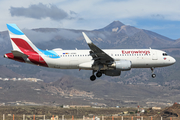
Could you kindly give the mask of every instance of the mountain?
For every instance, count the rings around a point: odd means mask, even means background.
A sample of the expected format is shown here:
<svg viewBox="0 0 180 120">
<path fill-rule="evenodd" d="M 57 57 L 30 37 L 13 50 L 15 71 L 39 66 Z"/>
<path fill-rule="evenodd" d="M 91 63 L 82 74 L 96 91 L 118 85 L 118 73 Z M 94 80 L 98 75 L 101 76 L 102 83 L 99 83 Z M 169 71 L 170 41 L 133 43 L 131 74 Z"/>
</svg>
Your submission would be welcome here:
<svg viewBox="0 0 180 120">
<path fill-rule="evenodd" d="M 128 49 L 129 48 L 133 49 L 134 48 L 146 48 L 146 49 L 150 47 L 153 48 L 162 49 L 166 51 L 172 55 L 178 57 L 180 56 L 179 51 L 180 44 L 179 40 L 173 40 L 166 37 L 158 34 L 151 31 L 141 29 L 121 23 L 120 21 L 115 21 L 103 28 L 90 31 L 82 30 L 65 29 L 61 28 L 41 28 L 30 30 L 24 29 L 22 30 L 38 48 L 43 49 L 52 49 L 56 48 L 69 49 L 89 49 L 89 48 L 83 37 L 81 31 L 85 31 L 89 37 L 96 45 L 103 49 L 108 48 Z M 42 72 L 43 71 L 47 71 L 47 69 L 42 70 L 41 67 L 37 68 L 34 66 L 25 65 L 25 64 L 14 61 L 8 60 L 3 58 L 3 55 L 8 52 L 12 50 L 12 48 L 7 31 L 2 31 L 4 32 L 0 32 L 0 65 L 11 65 L 15 64 L 19 65 L 19 69 L 15 71 L 19 73 L 19 75 L 23 73 L 24 77 L 30 73 L 34 73 L 38 76 L 42 77 L 47 80 L 49 78 L 44 78 L 42 74 L 40 73 L 35 73 L 39 71 L 38 70 Z M 67 74 L 62 70 L 49 70 L 54 72 L 61 71 L 62 74 Z M 15 69 L 15 67 L 9 66 L 7 67 L 10 69 Z M 34 71 L 30 70 L 31 68 L 35 69 Z M 53 76 L 58 76 L 58 74 L 54 75 Z M 75 72 L 69 72 L 73 74 Z M 57 79 L 57 77 L 52 78 Z M 22 67 L 22 66 L 26 66 L 27 67 Z M 31 72 L 27 72 L 29 71 L 33 71 Z M 150 78 L 145 77 L 148 79 Z"/>
<path fill-rule="evenodd" d="M 64 49 L 72 49 L 76 48 L 81 49 L 89 49 L 83 37 L 81 31 L 85 31 L 92 41 L 100 47 L 103 48 L 120 48 L 124 49 L 131 48 L 150 48 L 148 47 L 155 48 L 159 48 L 180 47 L 180 43 L 179 40 L 173 40 L 164 36 L 158 34 L 151 31 L 140 29 L 132 26 L 126 25 L 118 21 L 114 21 L 105 27 L 101 29 L 91 30 L 93 31 L 80 30 L 66 29 L 58 28 L 60 29 L 54 28 L 43 28 L 28 30 L 26 29 L 22 31 L 38 46 L 38 47 L 46 49 L 50 49 L 62 47 Z M 9 38 L 9 37 L 6 31 L 2 32 L 0 32 L 0 40 L 1 46 L 0 50 L 3 50 L 12 49 L 10 44 L 8 46 L 6 45 L 10 43 Z"/>
<path fill-rule="evenodd" d="M 101 29 L 98 29 L 94 31 L 98 31 L 105 32 L 103 31 L 112 32 L 113 30 L 116 31 L 120 30 L 123 25 L 124 27 L 124 24 L 119 21 L 114 21 L 107 26 Z"/>
<path fill-rule="evenodd" d="M 11 70 L 4 66 L 0 66 L 0 72 L 1 76 L 0 77 L 5 78 L 22 78 L 23 76 L 19 74 L 14 71 Z M 15 64 L 14 67 L 17 67 Z"/>
<path fill-rule="evenodd" d="M 82 30 L 78 30 L 58 28 L 41 28 L 30 30 L 24 29 L 22 30 L 38 48 L 43 49 L 52 49 L 56 48 L 69 49 L 89 49 L 89 48 L 83 37 L 81 31 L 85 31 L 89 37 L 96 45 L 103 49 L 108 48 L 128 49 L 129 48 L 133 49 L 134 48 L 150 48 L 148 47 L 154 48 L 161 49 L 167 52 L 176 58 L 177 61 L 176 66 L 171 66 L 167 68 L 159 68 L 154 71 L 161 75 L 157 75 L 158 82 L 163 85 L 163 80 L 167 81 L 171 78 L 177 80 L 178 73 L 179 69 L 179 63 L 178 63 L 180 55 L 180 44 L 179 40 L 173 40 L 166 37 L 158 34 L 151 31 L 141 29 L 121 23 L 120 21 L 115 21 L 103 28 L 90 31 Z M 84 78 L 88 79 L 92 71 L 81 71 L 81 72 L 74 70 L 60 70 L 45 68 L 34 66 L 27 64 L 21 63 L 3 58 L 4 53 L 11 52 L 12 48 L 7 31 L 2 31 L 4 32 L 0 32 L 0 65 L 7 66 L 6 68 L 11 70 L 16 73 L 22 76 L 29 77 L 35 76 L 42 79 L 46 81 L 46 82 L 55 81 L 60 78 L 64 75 L 71 75 L 80 76 L 80 78 Z M 152 81 L 150 74 L 149 69 L 133 69 L 127 72 L 122 72 L 122 75 L 119 77 L 104 77 L 102 78 L 111 81 L 125 81 L 129 83 L 137 81 L 143 81 L 148 80 Z M 171 71 L 172 76 L 168 76 L 170 72 L 167 71 Z M 3 71 L 0 76 L 4 76 Z"/>
<path fill-rule="evenodd" d="M 1 101 L 26 99 L 32 101 L 37 98 L 37 101 L 60 101 L 59 104 L 66 103 L 74 101 L 74 99 L 70 100 L 65 98 L 68 95 L 74 95 L 78 98 L 78 94 L 86 95 L 86 98 L 76 99 L 76 103 L 91 103 L 88 101 L 94 101 L 100 103 L 102 102 L 109 105 L 113 106 L 113 103 L 117 104 L 121 103 L 121 105 L 128 105 L 122 101 L 131 100 L 136 101 L 140 99 L 147 102 L 148 100 L 153 101 L 154 98 L 159 98 L 158 100 L 163 102 L 167 100 L 175 101 L 179 99 L 178 95 L 180 82 L 179 80 L 180 64 L 180 40 L 173 40 L 166 37 L 150 31 L 137 28 L 132 26 L 126 25 L 118 21 L 115 21 L 103 28 L 90 31 L 84 30 L 78 30 L 58 28 L 40 28 L 31 30 L 25 29 L 22 30 L 39 49 L 52 49 L 56 48 L 69 49 L 90 49 L 82 36 L 82 32 L 85 32 L 94 43 L 102 49 L 111 48 L 125 49 L 132 48 L 153 48 L 162 49 L 176 58 L 176 64 L 169 67 L 154 69 L 157 76 L 155 79 L 151 78 L 151 73 L 150 69 L 133 69 L 129 71 L 123 71 L 121 75 L 122 76 L 114 77 L 103 76 L 92 83 L 89 78 L 93 71 L 77 70 L 65 70 L 46 68 L 18 62 L 3 58 L 3 54 L 10 52 L 12 48 L 7 31 L 0 32 L 0 77 L 18 78 L 19 77 L 29 77 L 42 79 L 46 83 L 38 84 L 15 83 L 17 87 L 13 87 L 14 83 L 1 83 L 2 86 L 7 86 L 2 92 L 0 89 Z M 34 92 L 34 87 L 31 86 L 36 86 L 37 89 L 42 89 L 42 95 L 39 96 L 39 92 Z M 94 95 L 95 100 L 84 101 L 83 99 L 88 99 Z M 33 96 L 23 97 L 27 92 Z M 57 95 L 50 100 L 50 94 Z M 11 90 L 6 90 L 10 86 Z M 24 95 L 20 97 L 15 97 L 20 95 Z M 24 85 L 23 89 L 20 88 Z"/>
<path fill-rule="evenodd" d="M 116 44 L 115 48 L 125 48 L 123 47 L 130 48 L 150 48 L 148 47 L 157 48 L 161 48 L 173 46 L 179 46 L 180 44 L 174 44 L 174 40 L 168 38 L 158 34 L 151 31 L 140 29 L 137 28 L 132 26 L 126 25 L 118 21 L 115 21 L 113 22 L 107 26 L 101 29 L 94 31 L 98 31 L 102 33 L 106 34 L 107 39 L 106 39 L 103 41 L 107 40 L 107 41 L 112 44 Z"/>
<path fill-rule="evenodd" d="M 48 28 L 35 29 L 33 30 L 37 31 L 42 34 L 43 33 L 48 33 L 51 38 L 43 44 L 43 43 L 37 45 L 43 48 L 53 49 L 53 47 L 61 47 L 64 49 L 72 49 L 76 48 L 83 49 L 89 49 L 83 37 L 81 32 L 85 31 L 86 33 L 95 44 L 102 48 L 120 48 L 124 49 L 137 48 L 137 49 L 142 48 L 150 48 L 148 47 L 155 48 L 159 48 L 157 49 L 163 48 L 176 47 L 180 47 L 180 42 L 175 42 L 179 40 L 173 40 L 164 36 L 158 34 L 151 31 L 140 29 L 132 26 L 126 25 L 118 21 L 115 21 L 101 29 L 91 30 L 93 31 L 79 30 L 59 29 L 46 29 Z M 50 45 L 51 47 L 48 46 Z"/>
<path fill-rule="evenodd" d="M 21 101 L 17 103 L 27 104 L 32 103 L 43 105 L 55 105 L 59 106 L 64 105 L 81 105 L 104 106 L 110 106 L 135 107 L 139 105 L 146 107 L 155 106 L 153 105 L 164 106 L 168 105 L 180 99 L 179 95 L 180 89 L 175 89 L 170 86 L 166 87 L 162 86 L 141 84 L 137 85 L 129 84 L 124 84 L 106 81 L 104 80 L 100 80 L 93 82 L 85 79 L 77 78 L 74 76 L 65 76 L 55 81 L 50 83 L 38 82 L 14 81 L 4 81 L 0 80 L 0 104 L 3 103 L 15 105 L 17 101 Z"/>
</svg>

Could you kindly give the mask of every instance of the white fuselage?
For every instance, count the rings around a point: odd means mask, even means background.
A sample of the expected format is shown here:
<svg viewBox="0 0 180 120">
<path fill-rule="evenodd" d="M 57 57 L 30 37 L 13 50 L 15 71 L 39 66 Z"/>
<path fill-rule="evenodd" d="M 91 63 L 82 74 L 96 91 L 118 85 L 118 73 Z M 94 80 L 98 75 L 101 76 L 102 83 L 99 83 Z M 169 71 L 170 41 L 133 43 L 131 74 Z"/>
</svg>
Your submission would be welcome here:
<svg viewBox="0 0 180 120">
<path fill-rule="evenodd" d="M 162 67 L 171 65 L 175 63 L 175 59 L 172 57 L 167 55 L 164 51 L 153 49 L 104 49 L 103 51 L 105 52 L 114 59 L 117 60 L 128 60 L 132 62 L 131 68 L 145 68 L 158 67 Z M 58 54 L 55 56 L 53 56 L 41 54 L 41 57 L 45 60 L 49 67 L 53 68 L 64 69 L 93 69 L 91 65 L 92 65 L 94 60 L 91 58 L 89 51 L 91 50 L 53 50 Z M 83 65 L 81 68 L 81 64 L 82 64 L 84 63 L 91 64 L 84 67 Z"/>
</svg>

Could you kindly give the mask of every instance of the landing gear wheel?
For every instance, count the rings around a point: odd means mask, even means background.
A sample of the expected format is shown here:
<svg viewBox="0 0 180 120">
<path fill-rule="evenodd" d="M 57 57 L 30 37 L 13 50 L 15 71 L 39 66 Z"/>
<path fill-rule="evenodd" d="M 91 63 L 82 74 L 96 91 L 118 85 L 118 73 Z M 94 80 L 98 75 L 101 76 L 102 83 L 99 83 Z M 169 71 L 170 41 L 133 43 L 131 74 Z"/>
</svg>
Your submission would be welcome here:
<svg viewBox="0 0 180 120">
<path fill-rule="evenodd" d="M 102 75 L 102 73 L 101 72 L 97 72 L 96 75 L 97 77 L 101 77 Z"/>
<path fill-rule="evenodd" d="M 94 81 L 96 78 L 95 74 L 94 76 L 93 74 L 90 78 L 91 81 Z"/>
<path fill-rule="evenodd" d="M 152 78 L 155 78 L 156 76 L 156 74 L 152 74 Z"/>
</svg>

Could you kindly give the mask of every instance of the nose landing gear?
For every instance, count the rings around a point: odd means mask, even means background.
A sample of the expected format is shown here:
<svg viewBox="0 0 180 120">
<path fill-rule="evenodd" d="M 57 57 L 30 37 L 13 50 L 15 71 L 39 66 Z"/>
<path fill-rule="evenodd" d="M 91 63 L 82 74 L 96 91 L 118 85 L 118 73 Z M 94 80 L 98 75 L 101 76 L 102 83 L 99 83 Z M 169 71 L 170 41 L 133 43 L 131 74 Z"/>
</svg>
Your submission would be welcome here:
<svg viewBox="0 0 180 120">
<path fill-rule="evenodd" d="M 156 68 L 152 67 L 151 69 L 152 73 L 151 77 L 152 75 L 152 78 L 155 78 L 156 76 L 156 74 L 154 74 L 154 69 Z"/>
<path fill-rule="evenodd" d="M 155 78 L 156 76 L 156 74 L 152 74 L 152 78 Z"/>
</svg>

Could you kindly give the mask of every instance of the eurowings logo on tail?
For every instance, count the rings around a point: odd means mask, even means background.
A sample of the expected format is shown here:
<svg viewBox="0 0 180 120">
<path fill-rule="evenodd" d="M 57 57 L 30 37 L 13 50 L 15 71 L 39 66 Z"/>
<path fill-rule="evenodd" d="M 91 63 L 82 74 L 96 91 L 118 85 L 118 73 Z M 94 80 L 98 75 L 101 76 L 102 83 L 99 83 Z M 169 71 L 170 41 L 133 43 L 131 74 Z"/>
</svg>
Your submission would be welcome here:
<svg viewBox="0 0 180 120">
<path fill-rule="evenodd" d="M 24 35 L 24 33 L 15 25 L 17 24 L 7 24 L 7 27 L 9 31 L 12 31 L 10 32 L 16 35 Z"/>
<path fill-rule="evenodd" d="M 39 50 L 26 36 L 16 25 L 17 24 L 7 24 L 7 26 L 9 33 L 11 41 L 13 48 L 12 53 L 9 53 L 5 55 L 5 57 L 9 57 L 8 58 L 23 62 L 30 62 L 34 64 L 36 64 L 42 66 L 48 67 L 47 63 L 44 60 L 40 54 L 43 52 Z"/>
</svg>

